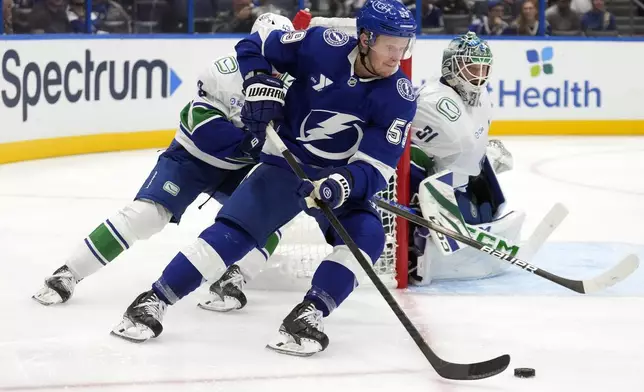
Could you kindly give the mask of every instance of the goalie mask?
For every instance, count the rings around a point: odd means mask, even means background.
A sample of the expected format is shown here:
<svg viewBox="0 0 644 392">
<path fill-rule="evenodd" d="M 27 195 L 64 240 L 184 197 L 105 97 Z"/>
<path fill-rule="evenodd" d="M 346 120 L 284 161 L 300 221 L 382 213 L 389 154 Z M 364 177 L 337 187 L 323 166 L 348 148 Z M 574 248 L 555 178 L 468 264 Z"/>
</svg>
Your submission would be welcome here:
<svg viewBox="0 0 644 392">
<path fill-rule="evenodd" d="M 482 40 L 473 32 L 469 32 L 451 41 L 443 53 L 442 71 L 442 76 L 451 87 L 455 89 L 466 103 L 471 106 L 478 106 L 480 95 L 488 81 L 492 65 L 493 59 L 491 50 L 486 41 Z"/>
</svg>

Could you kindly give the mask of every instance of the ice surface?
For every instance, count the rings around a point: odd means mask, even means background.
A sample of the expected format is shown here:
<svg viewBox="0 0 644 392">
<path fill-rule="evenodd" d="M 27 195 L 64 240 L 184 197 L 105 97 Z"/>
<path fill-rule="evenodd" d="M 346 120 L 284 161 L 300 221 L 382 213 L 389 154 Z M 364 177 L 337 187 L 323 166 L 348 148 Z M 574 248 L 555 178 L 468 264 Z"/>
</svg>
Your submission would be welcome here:
<svg viewBox="0 0 644 392">
<path fill-rule="evenodd" d="M 509 370 L 488 380 L 461 382 L 442 380 L 432 370 L 376 291 L 358 290 L 324 324 L 332 342 L 326 351 L 310 358 L 287 357 L 263 348 L 277 330 L 281 320 L 302 297 L 302 292 L 250 291 L 249 304 L 241 313 L 215 314 L 198 309 L 199 291 L 168 310 L 161 338 L 137 345 L 108 335 L 133 297 L 148 288 L 181 245 L 188 243 L 213 220 L 217 205 L 211 201 L 198 211 L 195 204 L 188 210 L 181 225 L 169 227 L 149 241 L 137 244 L 104 270 L 80 283 L 73 299 L 64 306 L 45 308 L 29 298 L 41 286 L 43 278 L 64 262 L 64 256 L 98 224 L 131 199 L 155 163 L 157 151 L 151 150 L 61 158 L 0 166 L 0 248 L 4 252 L 0 266 L 0 391 L 281 391 L 499 391 L 604 391 L 635 392 L 644 390 L 644 340 L 641 329 L 644 324 L 644 272 L 639 271 L 618 286 L 593 296 L 579 296 L 517 269 L 504 276 L 481 281 L 440 283 L 426 289 L 399 290 L 394 294 L 436 352 L 448 360 L 460 362 L 481 361 L 507 352 L 513 357 Z M 644 219 L 643 138 L 503 138 L 515 158 L 516 168 L 502 177 L 511 205 L 529 212 L 524 233 L 528 233 L 554 202 L 562 201 L 571 212 L 533 263 L 570 278 L 594 276 L 631 251 L 644 257 L 641 223 Z M 536 367 L 536 379 L 517 379 L 511 375 L 514 367 Z"/>
</svg>

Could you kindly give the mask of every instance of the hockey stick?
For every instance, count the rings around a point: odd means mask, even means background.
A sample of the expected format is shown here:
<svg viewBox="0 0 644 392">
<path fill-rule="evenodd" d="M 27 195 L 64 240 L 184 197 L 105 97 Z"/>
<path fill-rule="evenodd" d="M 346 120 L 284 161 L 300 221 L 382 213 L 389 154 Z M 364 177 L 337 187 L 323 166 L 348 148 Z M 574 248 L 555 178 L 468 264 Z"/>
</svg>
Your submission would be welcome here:
<svg viewBox="0 0 644 392">
<path fill-rule="evenodd" d="M 506 261 L 534 274 L 578 293 L 585 294 L 593 293 L 610 287 L 623 280 L 635 271 L 639 265 L 639 259 L 634 253 L 627 256 L 611 269 L 592 279 L 582 280 L 573 280 L 561 277 L 539 268 L 525 261 L 499 251 L 491 247 L 458 233 L 426 220 L 415 211 L 403 205 L 376 197 L 375 201 L 378 207 L 408 220 L 416 224 L 433 230 L 502 260 Z"/>
<path fill-rule="evenodd" d="M 475 380 L 490 377 L 503 372 L 509 364 L 510 356 L 506 354 L 488 361 L 470 364 L 460 364 L 448 362 L 438 357 L 428 345 L 418 331 L 373 270 L 372 266 L 366 259 L 350 236 L 334 214 L 330 207 L 323 203 L 318 201 L 318 205 L 325 216 L 356 259 L 372 282 L 418 347 L 439 375 L 446 379 L 459 380 Z M 266 130 L 268 139 L 275 145 L 294 172 L 300 179 L 308 181 L 308 177 L 271 125 L 269 124 Z"/>
<path fill-rule="evenodd" d="M 541 221 L 526 242 L 521 247 L 518 254 L 523 260 L 531 260 L 537 252 L 543 245 L 553 231 L 558 227 L 568 214 L 567 208 L 562 203 L 556 203 Z"/>
</svg>

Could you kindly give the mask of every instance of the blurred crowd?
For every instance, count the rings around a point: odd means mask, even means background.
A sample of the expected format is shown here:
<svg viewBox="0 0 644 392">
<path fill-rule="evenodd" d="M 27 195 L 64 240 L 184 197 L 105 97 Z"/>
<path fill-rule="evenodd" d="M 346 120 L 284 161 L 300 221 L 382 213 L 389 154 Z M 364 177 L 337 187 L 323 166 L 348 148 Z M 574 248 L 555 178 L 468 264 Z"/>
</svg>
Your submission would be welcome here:
<svg viewBox="0 0 644 392">
<path fill-rule="evenodd" d="M 470 30 L 484 36 L 499 35 L 536 35 L 542 30 L 547 35 L 644 35 L 644 0 L 549 0 L 545 14 L 545 23 L 540 30 L 538 0 L 403 0 L 408 8 L 415 13 L 417 6 L 423 7 L 420 13 L 423 34 L 457 34 Z M 264 12 L 273 12 L 292 18 L 298 10 L 298 0 L 92 0 L 89 31 L 96 34 L 117 33 L 179 33 L 188 31 L 188 1 L 194 1 L 194 32 L 199 33 L 248 33 L 256 17 Z M 86 18 L 87 7 L 85 0 L 3 0 L 3 25 L 5 34 L 55 33 L 88 33 Z M 305 0 L 305 5 L 316 16 L 339 17 L 352 17 L 365 0 Z"/>
</svg>

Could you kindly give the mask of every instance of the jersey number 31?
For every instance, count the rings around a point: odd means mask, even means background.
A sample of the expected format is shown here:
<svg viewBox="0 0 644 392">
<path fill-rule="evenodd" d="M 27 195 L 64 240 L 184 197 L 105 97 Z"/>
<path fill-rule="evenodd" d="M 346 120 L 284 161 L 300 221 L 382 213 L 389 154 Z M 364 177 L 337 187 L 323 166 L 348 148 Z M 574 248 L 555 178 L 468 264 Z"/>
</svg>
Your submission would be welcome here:
<svg viewBox="0 0 644 392">
<path fill-rule="evenodd" d="M 434 138 L 438 136 L 438 132 L 433 131 L 433 130 L 430 126 L 426 126 L 425 128 L 421 130 L 417 130 L 416 133 L 417 138 L 421 141 L 428 143 Z"/>
</svg>

